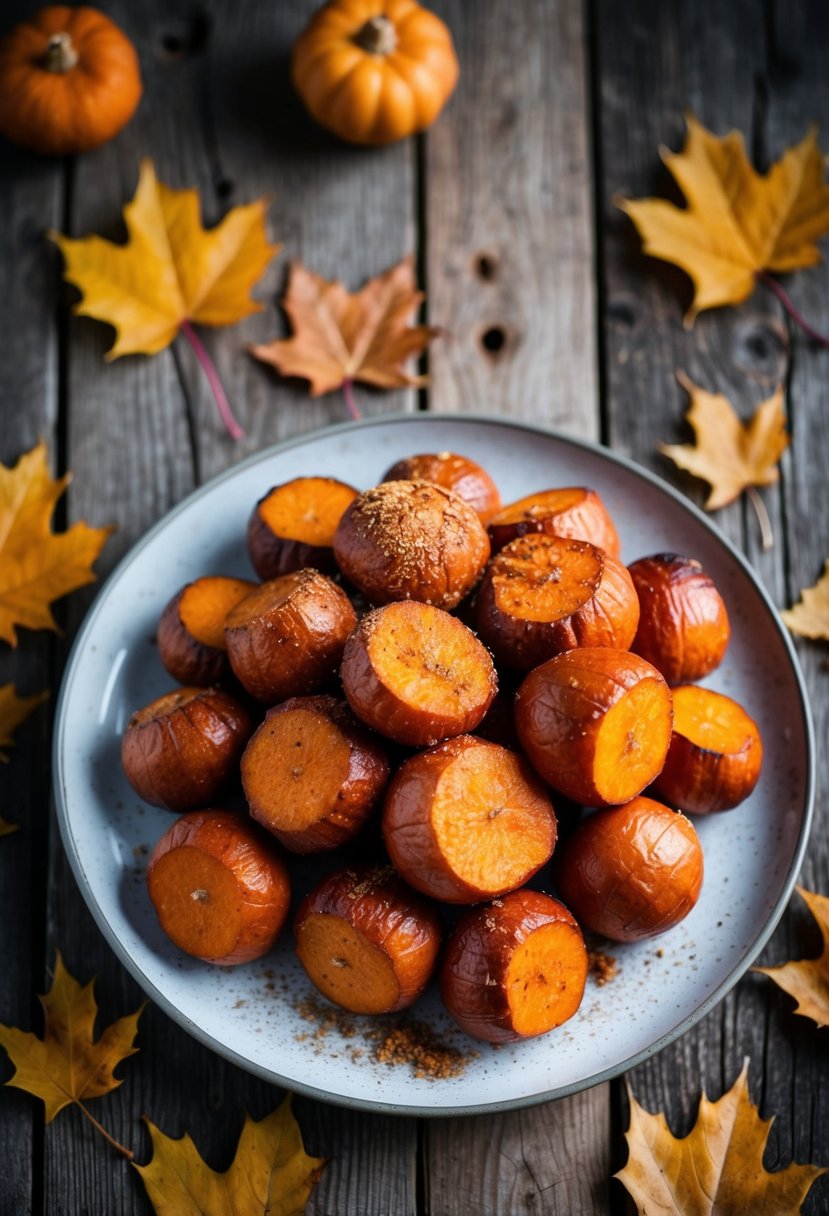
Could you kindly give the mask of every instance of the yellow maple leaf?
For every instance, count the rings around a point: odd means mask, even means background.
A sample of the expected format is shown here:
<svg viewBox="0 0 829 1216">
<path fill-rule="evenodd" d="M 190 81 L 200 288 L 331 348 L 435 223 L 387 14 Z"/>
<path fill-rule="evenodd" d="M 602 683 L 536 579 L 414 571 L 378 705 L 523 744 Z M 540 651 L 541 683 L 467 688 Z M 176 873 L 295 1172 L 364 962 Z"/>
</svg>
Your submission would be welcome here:
<svg viewBox="0 0 829 1216">
<path fill-rule="evenodd" d="M 12 683 L 0 686 L 0 762 L 8 762 L 7 749 L 13 745 L 13 733 L 17 728 L 48 696 L 48 691 L 26 697 L 19 697 Z"/>
<path fill-rule="evenodd" d="M 815 241 L 829 230 L 829 187 L 824 183 L 822 159 L 814 130 L 781 157 L 764 176 L 757 173 L 747 158 L 742 134 L 736 131 L 719 138 L 688 114 L 686 145 L 680 154 L 661 149 L 661 157 L 686 198 L 685 209 L 661 199 L 617 200 L 617 205 L 631 217 L 642 239 L 646 253 L 679 266 L 692 278 L 695 296 L 686 316 L 687 325 L 704 309 L 741 302 L 750 295 L 762 271 L 784 272 L 816 264 L 821 258 Z"/>
<path fill-rule="evenodd" d="M 198 190 L 173 190 L 157 180 L 151 160 L 143 160 L 135 197 L 123 209 L 129 240 L 122 246 L 95 235 L 75 240 L 51 230 L 49 234 L 63 252 L 66 278 L 81 290 L 82 298 L 73 311 L 107 322 L 116 329 L 116 341 L 106 357 L 110 359 L 132 353 L 155 354 L 169 345 L 186 322 L 215 326 L 231 324 L 263 307 L 250 298 L 250 291 L 280 247 L 268 245 L 265 229 L 266 199 L 232 209 L 214 228 L 205 231 L 200 222 Z"/>
<path fill-rule="evenodd" d="M 823 946 L 821 955 L 817 958 L 789 962 L 782 966 L 771 968 L 757 967 L 753 969 L 768 976 L 798 1002 L 795 1013 L 813 1020 L 818 1027 L 829 1027 L 829 898 L 797 886 L 798 892 L 807 904 L 821 931 Z"/>
<path fill-rule="evenodd" d="M 640 1216 L 670 1213 L 674 1216 L 745 1216 L 762 1211 L 779 1216 L 795 1216 L 815 1180 L 829 1170 L 817 1166 L 793 1164 L 772 1174 L 763 1169 L 762 1159 L 772 1120 L 762 1120 L 748 1094 L 748 1059 L 732 1088 L 716 1102 L 709 1101 L 703 1093 L 695 1126 L 684 1139 L 675 1139 L 663 1114 L 651 1115 L 636 1102 L 628 1086 L 631 1116 L 626 1138 L 629 1154 L 627 1165 L 615 1175 L 634 1199 Z"/>
<path fill-rule="evenodd" d="M 781 387 L 759 406 L 749 422 L 744 425 L 724 394 L 709 393 L 693 383 L 683 372 L 677 371 L 677 378 L 692 400 L 686 416 L 696 435 L 696 443 L 687 445 L 658 444 L 658 449 L 681 468 L 708 482 L 712 489 L 705 504 L 706 510 L 714 510 L 731 502 L 749 487 L 775 484 L 780 474 L 776 466 L 789 441 Z"/>
<path fill-rule="evenodd" d="M 57 630 L 50 608 L 53 601 L 96 578 L 91 568 L 113 528 L 90 528 L 84 521 L 76 523 L 64 533 L 54 535 L 49 524 L 55 505 L 70 481 L 70 474 L 56 480 L 49 474 L 46 446 L 42 441 L 11 468 L 0 465 L 0 637 L 15 647 L 17 643 L 16 627 Z"/>
<path fill-rule="evenodd" d="M 152 1159 L 147 1165 L 135 1167 L 141 1175 L 157 1216 L 253 1216 L 303 1216 L 309 1197 L 323 1170 L 326 1161 L 306 1155 L 288 1095 L 276 1110 L 259 1122 L 246 1116 L 234 1160 L 226 1172 L 218 1173 L 206 1166 L 187 1133 L 179 1140 L 170 1139 L 148 1120 L 153 1149 Z"/>
<path fill-rule="evenodd" d="M 119 1019 L 103 1031 L 97 1042 L 93 1041 L 94 1025 L 97 1013 L 92 981 L 83 987 L 68 973 L 58 953 L 52 987 L 49 993 L 40 997 L 45 1019 L 44 1037 L 0 1024 L 0 1042 L 17 1070 L 7 1084 L 24 1090 L 42 1099 L 45 1106 L 45 1119 L 48 1124 L 66 1105 L 75 1104 L 115 1144 L 83 1105 L 84 1101 L 110 1092 L 123 1082 L 112 1074 L 119 1062 L 138 1051 L 133 1045 L 143 1004 L 135 1013 Z M 127 1153 L 123 1146 L 115 1145 L 123 1152 Z"/>
<path fill-rule="evenodd" d="M 283 375 L 309 379 L 311 396 L 318 396 L 357 380 L 385 389 L 418 384 L 419 378 L 406 372 L 402 364 L 413 355 L 422 351 L 439 332 L 438 328 L 408 323 L 424 297 L 415 287 L 413 259 L 409 256 L 383 273 L 369 280 L 357 293 L 349 293 L 340 281 L 327 281 L 298 263 L 293 264 L 283 306 L 295 331 L 290 338 L 248 347 L 255 357 L 275 367 Z"/>
<path fill-rule="evenodd" d="M 801 590 L 801 600 L 793 607 L 780 613 L 783 621 L 791 631 L 805 637 L 818 640 L 829 640 L 829 560 L 827 558 L 823 574 L 814 586 Z"/>
</svg>

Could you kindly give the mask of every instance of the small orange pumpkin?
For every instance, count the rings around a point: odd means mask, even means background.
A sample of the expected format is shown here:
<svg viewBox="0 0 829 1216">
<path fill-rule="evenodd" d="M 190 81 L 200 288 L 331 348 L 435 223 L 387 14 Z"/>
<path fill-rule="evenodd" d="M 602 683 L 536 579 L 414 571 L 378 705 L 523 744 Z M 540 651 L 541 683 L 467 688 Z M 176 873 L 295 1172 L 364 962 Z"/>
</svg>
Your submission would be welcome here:
<svg viewBox="0 0 829 1216">
<path fill-rule="evenodd" d="M 142 87 L 137 55 L 131 41 L 106 15 L 91 7 L 48 6 L 15 27 L 0 42 L 0 132 L 14 142 L 46 154 L 72 154 L 96 148 L 113 137 L 131 118 L 141 97 Z"/>
<path fill-rule="evenodd" d="M 412 0 L 332 0 L 317 12 L 294 46 L 291 74 L 296 90 L 316 120 L 342 138 L 359 144 L 387 144 L 426 128 L 434 121 L 453 90 L 458 76 L 458 63 L 449 30 L 439 18 Z"/>
</svg>

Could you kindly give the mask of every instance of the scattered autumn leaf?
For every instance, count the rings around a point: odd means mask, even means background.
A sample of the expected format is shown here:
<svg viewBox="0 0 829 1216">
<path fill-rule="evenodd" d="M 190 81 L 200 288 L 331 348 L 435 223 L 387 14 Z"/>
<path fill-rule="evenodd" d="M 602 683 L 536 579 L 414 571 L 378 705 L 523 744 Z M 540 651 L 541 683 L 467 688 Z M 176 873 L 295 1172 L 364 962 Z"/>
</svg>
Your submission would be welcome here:
<svg viewBox="0 0 829 1216">
<path fill-rule="evenodd" d="M 49 474 L 46 445 L 41 442 L 10 468 L 0 465 L 0 637 L 15 647 L 17 643 L 16 626 L 38 629 L 57 629 L 49 606 L 53 601 L 96 578 L 91 568 L 112 529 L 90 527 L 84 522 L 76 523 L 64 533 L 54 535 L 49 524 L 55 505 L 70 481 L 70 474 L 56 480 Z"/>
<path fill-rule="evenodd" d="M 290 338 L 249 347 L 252 355 L 276 368 L 282 375 L 308 379 L 312 396 L 322 395 L 357 380 L 385 389 L 417 384 L 419 379 L 403 370 L 405 361 L 425 348 L 440 331 L 434 327 L 408 324 L 424 296 L 415 287 L 413 260 L 411 256 L 369 281 L 357 293 L 350 294 L 340 281 L 327 281 L 298 263 L 293 264 L 283 306 L 295 331 Z"/>
<path fill-rule="evenodd" d="M 673 1137 L 663 1114 L 651 1115 L 636 1102 L 628 1087 L 631 1112 L 630 1126 L 626 1134 L 629 1156 L 626 1166 L 616 1175 L 634 1199 L 640 1216 L 669 1212 L 675 1216 L 741 1216 L 762 1211 L 781 1216 L 795 1216 L 814 1181 L 828 1170 L 817 1166 L 793 1164 L 771 1174 L 763 1168 L 762 1160 L 772 1120 L 762 1120 L 751 1102 L 748 1087 L 748 1059 L 732 1088 L 716 1102 L 709 1101 L 703 1093 L 695 1126 L 683 1140 Z"/>
<path fill-rule="evenodd" d="M 226 1173 L 218 1173 L 206 1166 L 187 1133 L 179 1140 L 170 1139 L 148 1120 L 154 1155 L 148 1165 L 135 1167 L 141 1175 L 157 1216 L 262 1216 L 303 1216 L 308 1199 L 324 1168 L 324 1159 L 312 1158 L 305 1153 L 299 1129 L 291 1110 L 290 1094 L 272 1114 L 257 1122 L 246 1116 L 234 1160 Z"/>
<path fill-rule="evenodd" d="M 829 559 L 825 561 L 824 573 L 813 587 L 801 590 L 801 600 L 792 608 L 781 613 L 783 621 L 791 631 L 808 638 L 820 640 L 829 640 Z"/>
<path fill-rule="evenodd" d="M 106 357 L 112 359 L 131 353 L 155 354 L 168 346 L 186 321 L 217 327 L 232 324 L 263 307 L 250 298 L 250 291 L 280 247 L 268 245 L 265 229 L 266 199 L 234 208 L 213 228 L 205 231 L 200 220 L 198 190 L 173 190 L 157 180 L 151 160 L 141 162 L 137 192 L 123 212 L 128 234 L 127 244 L 119 245 L 93 234 L 76 240 L 50 230 L 65 259 L 65 277 L 81 290 L 82 298 L 73 311 L 107 322 L 116 329 L 116 341 Z"/>
<path fill-rule="evenodd" d="M 680 370 L 676 378 L 692 399 L 686 416 L 696 435 L 696 443 L 687 445 L 658 444 L 658 449 L 680 467 L 709 483 L 712 490 L 705 504 L 706 509 L 715 510 L 731 502 L 749 487 L 770 485 L 777 482 L 779 475 L 776 465 L 789 442 L 781 388 L 759 406 L 747 425 L 742 422 L 725 396 L 707 392 L 694 383 Z"/>
<path fill-rule="evenodd" d="M 768 976 L 798 1002 L 795 1013 L 813 1020 L 819 1028 L 829 1026 L 829 898 L 797 886 L 797 891 L 801 895 L 819 926 L 823 942 L 822 954 L 817 958 L 794 961 L 775 968 L 758 967 L 753 969 Z"/>
<path fill-rule="evenodd" d="M 692 278 L 695 294 L 685 320 L 690 325 L 701 310 L 741 302 L 750 295 L 759 276 L 766 271 L 788 272 L 820 262 L 816 239 L 829 230 L 829 189 L 823 179 L 823 164 L 814 129 L 798 145 L 788 149 L 764 176 L 757 173 L 747 158 L 742 134 L 736 131 L 718 138 L 689 114 L 687 141 L 681 154 L 661 149 L 661 157 L 685 196 L 685 209 L 661 199 L 617 200 L 617 204 L 632 219 L 642 239 L 646 253 L 679 266 Z"/>
<path fill-rule="evenodd" d="M 26 697 L 19 697 L 12 683 L 0 686 L 0 762 L 8 762 L 7 749 L 13 745 L 13 733 L 26 719 L 48 696 L 48 691 Z M 14 825 L 8 825 L 10 830 L 14 830 Z"/>
<path fill-rule="evenodd" d="M 10 822 L 0 817 L 0 837 L 11 834 L 19 830 L 19 825 Z"/>
<path fill-rule="evenodd" d="M 40 997 L 45 1019 L 44 1037 L 0 1024 L 0 1044 L 5 1048 L 16 1070 L 7 1084 L 24 1090 L 43 1100 L 47 1124 L 67 1105 L 76 1104 L 90 1121 L 124 1154 L 131 1157 L 131 1153 L 112 1139 L 84 1107 L 84 1101 L 110 1092 L 122 1083 L 112 1072 L 120 1062 L 137 1051 L 134 1041 L 143 1004 L 135 1013 L 119 1019 L 104 1030 L 97 1042 L 93 1038 L 97 1007 L 93 992 L 94 980 L 82 987 L 67 971 L 58 952 L 52 986 L 49 993 Z"/>
</svg>

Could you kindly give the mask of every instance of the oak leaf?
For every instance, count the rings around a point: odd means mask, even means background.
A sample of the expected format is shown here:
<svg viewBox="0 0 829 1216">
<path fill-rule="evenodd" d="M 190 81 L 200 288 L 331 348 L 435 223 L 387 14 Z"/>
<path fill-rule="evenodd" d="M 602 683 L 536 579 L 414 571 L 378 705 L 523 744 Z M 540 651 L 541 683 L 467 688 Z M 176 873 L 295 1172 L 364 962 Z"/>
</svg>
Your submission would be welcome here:
<svg viewBox="0 0 829 1216">
<path fill-rule="evenodd" d="M 76 240 L 50 230 L 65 259 L 65 277 L 81 290 L 82 298 L 73 311 L 111 324 L 117 337 L 106 357 L 111 360 L 132 353 L 155 354 L 168 346 L 188 321 L 215 327 L 231 324 L 264 307 L 250 298 L 250 291 L 280 247 L 268 245 L 265 229 L 266 199 L 233 208 L 213 229 L 205 230 L 200 222 L 198 190 L 173 190 L 157 180 L 151 160 L 141 162 L 138 185 L 133 199 L 123 209 L 129 239 L 122 246 L 93 234 Z"/>
<path fill-rule="evenodd" d="M 629 1156 L 626 1166 L 616 1175 L 634 1199 L 640 1216 L 656 1216 L 657 1212 L 677 1216 L 745 1216 L 762 1211 L 779 1216 L 795 1216 L 814 1181 L 828 1170 L 817 1166 L 793 1164 L 771 1174 L 763 1168 L 762 1160 L 772 1120 L 761 1120 L 748 1094 L 748 1059 L 731 1089 L 716 1102 L 709 1101 L 703 1093 L 695 1126 L 684 1139 L 675 1139 L 663 1114 L 650 1115 L 636 1101 L 628 1088 L 631 1112 L 630 1125 L 626 1134 Z"/>
<path fill-rule="evenodd" d="M 68 485 L 71 474 L 54 480 L 48 470 L 46 446 L 41 442 L 10 468 L 0 465 L 0 637 L 15 647 L 17 643 L 16 626 L 57 630 L 50 608 L 51 602 L 96 578 L 91 568 L 112 529 L 89 527 L 85 522 L 77 522 L 64 533 L 54 535 L 49 524 L 54 507 Z"/>
<path fill-rule="evenodd" d="M 327 281 L 299 263 L 293 264 L 283 306 L 295 331 L 290 338 L 248 347 L 255 357 L 275 367 L 282 375 L 308 379 L 312 396 L 322 395 L 356 380 L 386 389 L 418 384 L 419 378 L 404 371 L 404 362 L 424 349 L 441 330 L 429 326 L 408 324 L 424 296 L 415 287 L 413 258 L 409 257 L 367 282 L 357 293 L 349 293 L 340 281 Z"/>
<path fill-rule="evenodd" d="M 708 482 L 712 489 L 705 504 L 706 510 L 714 510 L 734 501 L 747 487 L 772 485 L 777 482 L 779 475 L 776 465 L 789 442 L 781 388 L 759 406 L 747 424 L 742 422 L 725 396 L 707 392 L 694 383 L 680 370 L 676 378 L 692 399 L 686 416 L 696 434 L 696 443 L 689 445 L 658 444 L 658 449 L 681 468 Z"/>
<path fill-rule="evenodd" d="M 813 587 L 801 590 L 801 600 L 790 609 L 784 610 L 781 614 L 783 621 L 791 631 L 807 638 L 829 640 L 829 559 L 825 561 L 824 573 Z"/>
<path fill-rule="evenodd" d="M 177 1140 L 168 1137 L 148 1120 L 153 1149 L 152 1159 L 147 1165 L 135 1167 L 141 1175 L 157 1216 L 302 1216 L 309 1197 L 324 1168 L 324 1159 L 312 1158 L 305 1153 L 299 1129 L 292 1113 L 289 1094 L 276 1110 L 259 1122 L 246 1115 L 234 1160 L 226 1172 L 218 1173 L 206 1166 L 188 1134 Z"/>
<path fill-rule="evenodd" d="M 7 749 L 13 745 L 13 733 L 48 696 L 48 691 L 25 697 L 19 697 L 13 684 L 0 685 L 0 762 L 8 762 Z"/>
<path fill-rule="evenodd" d="M 758 967 L 753 969 L 768 976 L 798 1002 L 795 1013 L 813 1020 L 819 1028 L 829 1026 L 829 897 L 797 887 L 798 892 L 806 903 L 821 931 L 823 946 L 821 955 L 817 958 L 789 962 L 782 966 L 771 968 Z"/>
<path fill-rule="evenodd" d="M 93 992 L 94 980 L 82 987 L 68 972 L 57 954 L 53 983 L 49 993 L 40 997 L 45 1019 L 44 1037 L 0 1024 L 0 1042 L 17 1070 L 7 1084 L 24 1090 L 42 1099 L 45 1106 L 45 1119 L 48 1124 L 66 1105 L 75 1104 L 103 1131 L 83 1105 L 84 1101 L 110 1092 L 122 1083 L 113 1074 L 114 1067 L 138 1049 L 133 1045 L 143 1004 L 135 1013 L 119 1019 L 103 1031 L 96 1043 L 93 1038 L 97 1007 Z"/>
<path fill-rule="evenodd" d="M 663 199 L 617 200 L 618 206 L 632 219 L 643 241 L 644 252 L 679 266 L 692 278 L 695 294 L 685 320 L 689 325 L 703 309 L 738 303 L 750 296 L 758 277 L 765 271 L 787 272 L 820 262 L 816 239 L 829 230 L 829 189 L 823 179 L 823 165 L 814 130 L 781 157 L 764 176 L 756 172 L 747 158 L 742 134 L 736 131 L 719 138 L 688 114 L 686 144 L 680 154 L 661 149 L 661 157 L 687 200 L 685 209 Z"/>
</svg>

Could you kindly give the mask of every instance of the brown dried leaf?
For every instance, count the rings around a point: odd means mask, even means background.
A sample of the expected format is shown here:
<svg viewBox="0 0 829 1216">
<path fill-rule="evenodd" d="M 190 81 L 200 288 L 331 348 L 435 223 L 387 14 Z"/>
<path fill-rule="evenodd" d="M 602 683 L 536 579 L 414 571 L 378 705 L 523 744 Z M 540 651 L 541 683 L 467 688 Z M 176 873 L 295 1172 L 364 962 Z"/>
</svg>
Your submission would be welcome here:
<svg viewBox="0 0 829 1216">
<path fill-rule="evenodd" d="M 781 614 L 783 621 L 792 632 L 808 638 L 819 640 L 829 640 L 829 559 L 825 561 L 824 573 L 813 587 L 801 590 L 801 600 L 790 609 L 784 610 Z"/>
<path fill-rule="evenodd" d="M 48 698 L 48 691 L 26 697 L 19 697 L 12 683 L 0 686 L 0 762 L 8 762 L 7 749 L 13 745 L 13 733 L 25 721 L 38 705 Z"/>
<path fill-rule="evenodd" d="M 753 969 L 768 976 L 798 1002 L 795 1013 L 813 1020 L 819 1028 L 829 1026 L 829 898 L 797 886 L 797 891 L 801 895 L 819 926 L 823 942 L 822 954 L 818 958 L 793 961 L 775 968 L 758 967 Z"/>
</svg>

